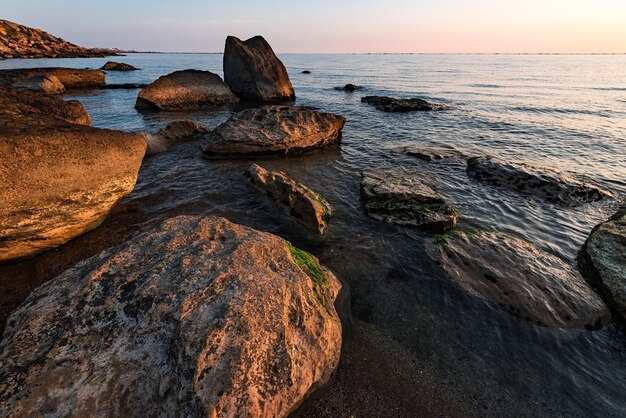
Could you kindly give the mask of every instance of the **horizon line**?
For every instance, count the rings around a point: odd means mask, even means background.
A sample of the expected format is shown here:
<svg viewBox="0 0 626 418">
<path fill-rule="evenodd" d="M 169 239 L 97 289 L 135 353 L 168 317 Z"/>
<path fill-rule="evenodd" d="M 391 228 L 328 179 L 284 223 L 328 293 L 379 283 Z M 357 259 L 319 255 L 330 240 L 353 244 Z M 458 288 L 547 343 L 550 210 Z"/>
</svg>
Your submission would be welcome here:
<svg viewBox="0 0 626 418">
<path fill-rule="evenodd" d="M 287 55 L 292 54 L 323 55 L 626 55 L 626 52 L 277 52 L 277 54 Z M 122 49 L 114 48 L 110 50 L 118 50 L 123 54 L 209 54 L 213 55 L 220 54 L 224 52 L 200 52 L 178 51 L 141 51 L 131 50 L 127 51 Z M 92 48 L 95 49 L 110 49 L 108 48 Z"/>
</svg>

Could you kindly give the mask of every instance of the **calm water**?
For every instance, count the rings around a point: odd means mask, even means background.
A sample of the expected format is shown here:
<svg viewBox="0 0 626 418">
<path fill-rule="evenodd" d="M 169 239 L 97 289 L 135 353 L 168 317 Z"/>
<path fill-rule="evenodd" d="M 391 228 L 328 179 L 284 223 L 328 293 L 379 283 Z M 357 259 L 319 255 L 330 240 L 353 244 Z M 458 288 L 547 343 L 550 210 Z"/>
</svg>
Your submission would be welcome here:
<svg viewBox="0 0 626 418">
<path fill-rule="evenodd" d="M 364 215 L 359 198 L 360 170 L 372 167 L 411 166 L 423 171 L 460 212 L 460 227 L 498 230 L 521 237 L 575 265 L 575 256 L 592 228 L 616 210 L 626 193 L 626 56 L 396 55 L 286 55 L 282 57 L 295 87 L 299 105 L 309 105 L 347 117 L 341 147 L 292 158 L 265 158 L 259 162 L 267 168 L 280 169 L 322 193 L 336 212 L 325 239 L 310 236 L 246 183 L 242 173 L 253 160 L 203 160 L 195 142 L 145 160 L 135 191 L 123 203 L 145 213 L 149 224 L 176 213 L 221 214 L 232 220 L 281 235 L 316 254 L 350 289 L 354 320 L 369 323 L 410 352 L 423 371 L 435 376 L 440 389 L 460 392 L 489 415 L 626 416 L 626 337 L 618 327 L 610 326 L 596 332 L 551 330 L 534 326 L 462 291 L 426 256 L 425 247 L 432 244 L 433 236 L 418 231 L 371 220 Z M 407 144 L 452 146 L 473 155 L 491 154 L 584 175 L 616 193 L 615 199 L 568 209 L 471 181 L 466 175 L 463 161 L 431 164 L 395 153 L 392 149 Z M 170 121 L 190 117 L 211 128 L 228 118 L 231 108 L 181 114 L 164 112 L 139 113 L 133 107 L 138 90 L 76 91 L 66 97 L 81 100 L 92 115 L 94 126 L 124 130 L 154 132 Z M 133 54 L 119 59 L 143 69 L 133 73 L 107 73 L 107 83 L 146 83 L 177 69 L 205 69 L 222 75 L 222 55 Z M 417 96 L 451 105 L 451 111 L 388 115 L 359 102 L 362 95 Z M 100 67 L 106 59 L 0 61 L 0 68 L 34 66 Z M 333 89 L 350 82 L 365 88 L 351 94 Z"/>
</svg>

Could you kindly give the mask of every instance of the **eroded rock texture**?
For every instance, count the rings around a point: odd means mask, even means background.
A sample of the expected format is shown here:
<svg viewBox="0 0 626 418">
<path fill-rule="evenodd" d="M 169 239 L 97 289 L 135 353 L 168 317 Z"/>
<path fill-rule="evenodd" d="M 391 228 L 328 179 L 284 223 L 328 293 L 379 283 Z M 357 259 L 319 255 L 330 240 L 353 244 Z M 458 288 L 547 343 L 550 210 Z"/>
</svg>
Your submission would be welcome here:
<svg viewBox="0 0 626 418">
<path fill-rule="evenodd" d="M 205 417 L 284 417 L 294 410 L 311 391 L 327 381 L 338 362 L 341 344 L 341 326 L 333 305 L 340 287 L 336 278 L 317 263 L 316 259 L 276 236 L 233 224 L 222 218 L 181 216 L 166 220 L 161 224 L 78 264 L 35 290 L 9 319 L 0 348 L 0 416 L 73 416 L 113 417 L 132 416 Z"/>
</svg>

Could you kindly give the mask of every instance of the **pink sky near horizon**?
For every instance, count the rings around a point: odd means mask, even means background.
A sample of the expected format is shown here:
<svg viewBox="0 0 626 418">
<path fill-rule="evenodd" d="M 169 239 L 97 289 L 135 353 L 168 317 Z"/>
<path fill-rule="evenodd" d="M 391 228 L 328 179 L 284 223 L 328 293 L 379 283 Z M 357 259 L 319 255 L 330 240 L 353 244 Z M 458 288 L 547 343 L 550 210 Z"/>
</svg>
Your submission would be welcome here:
<svg viewBox="0 0 626 418">
<path fill-rule="evenodd" d="M 264 35 L 277 52 L 342 53 L 374 52 L 407 53 L 626 53 L 626 0 L 529 0 L 525 1 L 501 0 L 440 0 L 436 2 L 423 0 L 347 1 L 318 0 L 308 4 L 279 0 L 264 2 L 245 0 L 216 4 L 201 0 L 182 0 L 176 3 L 160 0 L 112 0 L 87 7 L 80 0 L 32 0 L 28 2 L 12 2 L 2 8 L 2 18 L 37 27 L 81 45 L 141 50 L 183 52 L 217 52 L 222 50 L 225 37 L 231 34 L 244 38 L 258 34 Z"/>
</svg>

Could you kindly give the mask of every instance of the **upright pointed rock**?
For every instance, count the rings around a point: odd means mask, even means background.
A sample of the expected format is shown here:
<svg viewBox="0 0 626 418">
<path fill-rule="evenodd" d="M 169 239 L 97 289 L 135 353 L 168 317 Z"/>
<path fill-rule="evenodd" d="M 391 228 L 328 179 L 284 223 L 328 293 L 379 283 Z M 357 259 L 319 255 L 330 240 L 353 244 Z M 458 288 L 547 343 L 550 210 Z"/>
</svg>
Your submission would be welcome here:
<svg viewBox="0 0 626 418">
<path fill-rule="evenodd" d="M 230 35 L 226 40 L 224 55 L 224 79 L 226 83 L 235 94 L 242 99 L 265 102 L 277 102 L 295 99 L 295 93 L 284 65 L 277 57 L 271 47 L 262 36 L 256 36 L 244 41 Z"/>
</svg>

